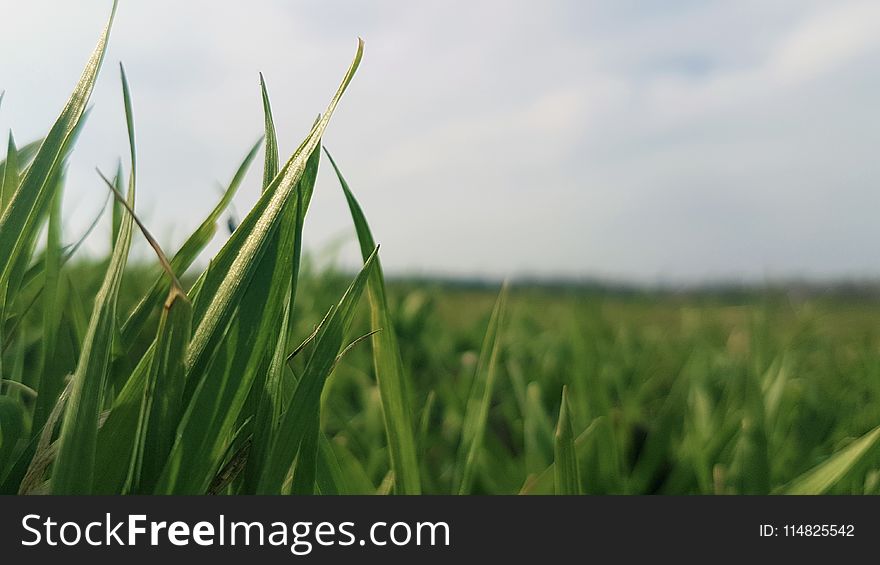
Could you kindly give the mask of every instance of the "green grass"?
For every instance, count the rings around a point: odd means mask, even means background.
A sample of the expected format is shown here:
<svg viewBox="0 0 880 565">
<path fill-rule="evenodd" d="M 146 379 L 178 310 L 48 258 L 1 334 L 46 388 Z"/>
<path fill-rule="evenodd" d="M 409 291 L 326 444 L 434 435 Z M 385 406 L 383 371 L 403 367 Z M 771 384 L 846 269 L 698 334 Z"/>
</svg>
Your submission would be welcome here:
<svg viewBox="0 0 880 565">
<path fill-rule="evenodd" d="M 19 145 L 10 134 L 0 173 L 0 389 L 0 491 L 7 493 L 322 493 L 563 493 L 875 493 L 880 487 L 880 336 L 876 330 L 880 305 L 871 299 L 815 298 L 795 303 L 776 292 L 756 292 L 728 296 L 606 292 L 578 287 L 499 286 L 488 287 L 385 280 L 375 237 L 351 186 L 327 152 L 346 199 L 364 264 L 357 274 L 317 269 L 302 248 L 303 231 L 322 157 L 322 136 L 361 59 L 362 42 L 330 103 L 293 154 L 281 159 L 266 81 L 260 76 L 264 144 L 249 145 L 218 205 L 173 254 L 161 249 L 137 214 L 137 194 L 151 189 L 136 185 L 136 98 L 121 71 L 128 158 L 112 179 L 95 175 L 98 194 L 113 192 L 110 257 L 97 263 L 76 257 L 77 244 L 64 245 L 64 168 L 74 148 L 109 37 L 109 23 L 68 102 L 45 138 Z M 207 267 L 199 271 L 197 258 L 213 237 L 228 205 L 263 147 L 262 194 Z M 156 253 L 156 263 L 128 261 L 132 239 L 145 237 Z"/>
</svg>

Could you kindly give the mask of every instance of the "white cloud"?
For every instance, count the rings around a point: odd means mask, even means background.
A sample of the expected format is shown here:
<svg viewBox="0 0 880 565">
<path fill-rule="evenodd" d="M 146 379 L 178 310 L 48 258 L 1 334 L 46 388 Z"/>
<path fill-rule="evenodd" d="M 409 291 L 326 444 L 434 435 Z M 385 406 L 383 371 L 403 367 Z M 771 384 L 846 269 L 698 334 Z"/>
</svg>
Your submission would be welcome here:
<svg viewBox="0 0 880 565">
<path fill-rule="evenodd" d="M 771 56 L 769 69 L 784 80 L 795 82 L 812 78 L 829 71 L 864 53 L 876 50 L 880 43 L 877 23 L 880 19 L 880 4 L 870 0 L 850 3 L 829 3 L 827 9 L 818 12 L 800 25 L 783 40 Z"/>
</svg>

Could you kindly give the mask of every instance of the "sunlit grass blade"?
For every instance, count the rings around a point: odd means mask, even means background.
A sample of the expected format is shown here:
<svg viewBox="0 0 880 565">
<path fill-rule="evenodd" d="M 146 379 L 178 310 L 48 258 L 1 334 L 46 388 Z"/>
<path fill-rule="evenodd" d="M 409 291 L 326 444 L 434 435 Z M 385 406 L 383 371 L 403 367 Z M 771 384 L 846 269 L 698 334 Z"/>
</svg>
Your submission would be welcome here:
<svg viewBox="0 0 880 565">
<path fill-rule="evenodd" d="M 159 488 L 164 491 L 203 492 L 205 474 L 214 475 L 226 446 L 227 436 L 255 381 L 261 385 L 266 376 L 267 361 L 279 351 L 279 338 L 286 342 L 284 330 L 279 331 L 289 299 L 291 263 L 296 243 L 299 209 L 299 199 L 289 204 L 279 218 L 277 231 L 269 233 L 270 239 L 245 291 L 236 299 L 239 303 L 238 316 L 220 344 L 224 361 L 218 361 L 208 366 L 206 375 L 199 374 L 200 382 L 191 395 L 184 394 L 184 400 L 192 399 L 179 431 L 177 442 Z M 318 152 L 315 148 L 297 187 L 313 187 L 318 165 Z M 183 474 L 177 470 L 178 461 L 189 470 Z M 239 347 L 236 343 L 246 343 L 247 347 Z"/>
<path fill-rule="evenodd" d="M 421 489 L 414 437 L 413 420 L 406 373 L 403 368 L 399 347 L 388 305 L 384 277 L 378 261 L 369 281 L 371 330 L 382 330 L 374 335 L 372 339 L 374 369 L 379 386 L 390 456 L 395 479 L 395 491 L 399 494 L 419 494 Z M 345 194 L 359 240 L 362 257 L 366 259 L 376 245 L 363 212 L 331 155 L 325 150 Z"/>
<path fill-rule="evenodd" d="M 555 456 L 555 487 L 556 494 L 580 494 L 580 480 L 571 422 L 567 387 L 563 386 L 558 424 L 556 429 L 554 450 Z"/>
<path fill-rule="evenodd" d="M 292 397 L 283 415 L 276 434 L 273 439 L 259 483 L 258 492 L 265 494 L 280 493 L 286 477 L 302 444 L 314 445 L 303 440 L 307 435 L 318 432 L 310 425 L 319 415 L 321 392 L 328 376 L 334 366 L 355 313 L 355 308 L 374 266 L 377 250 L 368 258 L 358 275 L 351 284 L 317 337 L 314 349 Z"/>
<path fill-rule="evenodd" d="M 281 318 L 274 350 L 265 368 L 260 370 L 254 384 L 253 398 L 256 404 L 253 426 L 254 434 L 244 476 L 244 488 L 249 492 L 255 490 L 267 455 L 269 446 L 279 423 L 283 404 L 282 393 L 282 381 L 286 373 L 286 357 L 292 310 L 296 296 L 301 257 L 303 223 L 311 200 L 320 154 L 312 156 L 301 181 L 295 191 L 297 213 L 295 223 L 293 238 L 294 245 L 290 271 L 283 279 L 288 286 L 282 309 Z M 266 142 L 263 181 L 263 189 L 267 189 L 278 174 L 279 163 L 277 140 L 266 84 L 261 73 L 261 91 L 264 114 L 264 125 Z"/>
<path fill-rule="evenodd" d="M 468 494 L 471 490 L 481 450 L 482 441 L 493 393 L 498 355 L 500 350 L 502 327 L 508 289 L 505 283 L 500 292 L 490 318 L 470 392 L 462 426 L 461 439 L 456 462 L 455 491 L 461 494 Z"/>
<path fill-rule="evenodd" d="M 359 41 L 356 55 L 340 86 L 327 109 L 299 148 L 285 165 L 217 256 L 205 279 L 200 296 L 210 297 L 195 303 L 195 331 L 187 358 L 187 371 L 199 373 L 205 368 L 211 355 L 237 304 L 235 299 L 241 295 L 270 239 L 269 235 L 277 226 L 277 220 L 305 170 L 308 161 L 315 149 L 319 147 L 321 137 L 338 103 L 355 73 L 363 55 L 363 42 Z"/>
<path fill-rule="evenodd" d="M 280 318 L 282 299 L 289 294 L 286 284 L 270 284 L 289 271 L 295 242 L 293 237 L 298 216 L 297 203 L 289 201 L 314 158 L 318 157 L 321 137 L 337 104 L 351 80 L 362 56 L 363 44 L 359 42 L 355 58 L 327 109 L 306 139 L 260 197 L 256 204 L 232 235 L 209 268 L 200 287 L 199 296 L 194 302 L 193 335 L 186 357 L 187 381 L 183 402 L 188 406 L 179 428 L 177 441 L 157 487 L 157 492 L 204 492 L 215 474 L 224 450 L 228 435 L 234 425 L 269 345 L 275 345 L 272 327 Z M 224 367 L 213 361 L 224 347 L 231 347 L 227 335 L 235 311 L 240 315 L 234 326 L 241 340 L 255 339 L 249 350 L 228 352 L 231 365 Z M 280 247 L 271 253 L 266 252 L 276 244 Z"/>
<path fill-rule="evenodd" d="M 32 163 L 0 218 L 0 257 L 4 258 L 3 265 L 0 269 L 0 288 L 9 280 L 11 267 L 25 250 L 30 233 L 37 229 L 37 217 L 31 212 L 41 207 L 41 202 L 46 202 L 51 197 L 49 180 L 59 167 L 70 138 L 75 132 L 85 110 L 104 56 L 112 22 L 115 15 L 118 0 L 114 0 L 109 20 L 98 43 L 65 107 L 45 138 Z"/>
<path fill-rule="evenodd" d="M 880 427 L 877 427 L 834 454 L 821 464 L 810 470 L 780 489 L 778 494 L 801 495 L 814 495 L 825 494 L 844 478 L 858 465 L 869 458 L 876 458 L 880 436 Z"/>
</svg>

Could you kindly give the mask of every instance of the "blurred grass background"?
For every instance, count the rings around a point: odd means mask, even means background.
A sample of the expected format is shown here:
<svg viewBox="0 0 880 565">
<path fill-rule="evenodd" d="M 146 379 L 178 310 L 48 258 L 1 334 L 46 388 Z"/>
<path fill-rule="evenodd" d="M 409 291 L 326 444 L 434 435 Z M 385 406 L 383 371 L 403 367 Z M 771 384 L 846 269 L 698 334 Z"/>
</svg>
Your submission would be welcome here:
<svg viewBox="0 0 880 565">
<path fill-rule="evenodd" d="M 553 492 L 545 472 L 553 462 L 553 443 L 562 385 L 567 385 L 584 493 L 761 493 L 785 485 L 874 427 L 880 418 L 880 302 L 870 287 L 809 288 L 801 287 L 691 289 L 684 291 L 640 289 L 598 285 L 522 283 L 512 284 L 502 334 L 499 365 L 473 491 L 478 493 Z M 409 381 L 424 492 L 450 492 L 462 423 L 481 344 L 499 285 L 477 281 L 397 279 L 389 282 L 389 300 Z M 377 386 L 372 374 L 370 344 L 362 343 L 349 352 L 332 375 L 323 394 L 322 425 L 348 475 L 358 477 L 360 490 L 371 493 L 388 481 L 389 466 Z M 304 261 L 293 341 L 307 337 L 348 284 L 350 274 Z M 69 267 L 65 317 L 76 320 L 75 309 L 88 312 L 106 265 L 81 261 Z M 38 362 L 40 303 L 37 299 L 23 321 L 24 366 L 17 368 L 26 384 L 29 369 Z M 127 312 L 159 272 L 145 265 L 131 265 L 120 294 L 120 308 Z M 876 492 L 878 478 L 870 456 L 831 492 Z M 351 337 L 369 331 L 368 308 L 363 303 Z M 74 367 L 73 336 L 58 349 L 71 371 Z M 137 347 L 145 351 L 155 333 L 156 315 Z"/>
</svg>

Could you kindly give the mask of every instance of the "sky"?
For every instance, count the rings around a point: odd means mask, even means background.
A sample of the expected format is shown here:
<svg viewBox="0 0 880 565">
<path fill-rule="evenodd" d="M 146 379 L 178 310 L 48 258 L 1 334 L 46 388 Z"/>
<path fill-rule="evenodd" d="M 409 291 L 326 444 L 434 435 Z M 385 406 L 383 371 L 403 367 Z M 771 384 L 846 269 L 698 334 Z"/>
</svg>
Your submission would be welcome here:
<svg viewBox="0 0 880 565">
<path fill-rule="evenodd" d="M 94 108 L 71 160 L 64 204 L 66 240 L 75 240 L 90 224 L 107 194 L 93 169 L 111 171 L 127 149 L 117 62 L 124 62 L 133 95 L 139 163 L 137 208 L 163 245 L 173 250 L 203 220 L 249 147 L 263 131 L 258 72 L 266 77 L 284 159 L 295 149 L 333 93 L 354 53 L 358 36 L 366 41 L 365 57 L 324 138 L 368 216 L 387 272 L 413 275 L 594 278 L 640 282 L 762 281 L 789 278 L 836 279 L 880 276 L 880 109 L 880 32 L 880 3 L 875 0 L 602 1 L 294 1 L 121 0 L 105 64 L 92 100 Z M 19 144 L 43 134 L 58 115 L 109 15 L 110 0 L 0 2 L 0 90 L 7 91 L 0 110 L 0 133 L 11 127 Z M 305 228 L 307 249 L 323 260 L 353 267 L 359 257 L 349 214 L 331 168 L 324 161 Z M 244 215 L 259 195 L 260 160 L 234 201 L 238 216 Z M 102 254 L 110 243 L 106 222 L 88 240 L 85 253 Z M 209 252 L 223 244 L 219 235 Z"/>
</svg>

